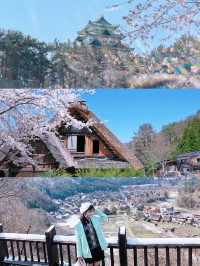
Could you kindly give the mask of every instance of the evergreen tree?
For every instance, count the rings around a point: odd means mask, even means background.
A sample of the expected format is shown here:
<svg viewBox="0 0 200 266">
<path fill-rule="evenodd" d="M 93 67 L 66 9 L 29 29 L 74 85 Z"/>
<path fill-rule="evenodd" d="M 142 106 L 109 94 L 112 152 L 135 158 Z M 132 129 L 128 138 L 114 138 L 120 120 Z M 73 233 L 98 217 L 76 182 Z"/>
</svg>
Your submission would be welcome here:
<svg viewBox="0 0 200 266">
<path fill-rule="evenodd" d="M 184 130 L 183 134 L 177 146 L 177 153 L 191 152 L 194 151 L 200 150 L 200 119 L 195 117 L 195 118 L 190 121 L 187 126 Z"/>
<path fill-rule="evenodd" d="M 13 31 L 0 31 L 0 67 L 0 78 L 8 82 L 12 81 L 14 82 L 13 87 L 17 86 L 29 86 L 29 84 L 35 86 L 44 86 L 45 77 L 49 67 L 50 63 L 48 59 L 49 46 L 45 43 L 33 38 L 29 36 L 24 36 L 21 32 Z"/>
</svg>

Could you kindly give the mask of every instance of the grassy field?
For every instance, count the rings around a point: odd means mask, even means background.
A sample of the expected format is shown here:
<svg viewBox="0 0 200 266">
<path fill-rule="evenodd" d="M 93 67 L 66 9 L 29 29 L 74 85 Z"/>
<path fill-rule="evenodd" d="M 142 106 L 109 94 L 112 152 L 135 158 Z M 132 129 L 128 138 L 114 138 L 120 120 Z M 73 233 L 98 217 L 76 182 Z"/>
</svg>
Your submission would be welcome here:
<svg viewBox="0 0 200 266">
<path fill-rule="evenodd" d="M 62 169 L 54 170 L 50 170 L 47 172 L 43 174 L 43 176 L 52 177 L 67 177 L 65 176 L 74 177 L 118 177 L 128 177 L 132 176 L 133 177 L 137 177 L 141 176 L 144 177 L 144 173 L 143 170 L 136 170 L 133 168 L 128 168 L 122 169 L 116 168 L 102 169 L 98 169 L 92 168 L 94 169 L 77 169 L 74 174 L 67 172 L 68 171 Z"/>
</svg>

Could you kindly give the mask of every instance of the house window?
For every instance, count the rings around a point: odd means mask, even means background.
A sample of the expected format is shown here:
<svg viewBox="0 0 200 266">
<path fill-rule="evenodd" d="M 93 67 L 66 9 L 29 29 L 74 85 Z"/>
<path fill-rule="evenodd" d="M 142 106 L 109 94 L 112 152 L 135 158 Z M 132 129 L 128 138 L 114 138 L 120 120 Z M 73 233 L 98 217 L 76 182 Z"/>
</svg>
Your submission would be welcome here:
<svg viewBox="0 0 200 266">
<path fill-rule="evenodd" d="M 99 140 L 93 140 L 93 154 L 99 154 Z"/>
<path fill-rule="evenodd" d="M 77 152 L 85 152 L 85 136 L 83 136 L 79 135 L 78 137 L 77 135 Z"/>
<path fill-rule="evenodd" d="M 73 136 L 68 136 L 67 149 L 72 150 L 70 151 L 81 152 L 85 152 L 85 136 L 77 135 L 79 136 L 71 135 Z"/>
<path fill-rule="evenodd" d="M 68 136 L 67 147 L 69 150 L 75 150 L 76 152 L 77 146 L 77 136 Z"/>
<path fill-rule="evenodd" d="M 197 158 L 197 163 L 200 163 L 200 158 Z"/>
</svg>

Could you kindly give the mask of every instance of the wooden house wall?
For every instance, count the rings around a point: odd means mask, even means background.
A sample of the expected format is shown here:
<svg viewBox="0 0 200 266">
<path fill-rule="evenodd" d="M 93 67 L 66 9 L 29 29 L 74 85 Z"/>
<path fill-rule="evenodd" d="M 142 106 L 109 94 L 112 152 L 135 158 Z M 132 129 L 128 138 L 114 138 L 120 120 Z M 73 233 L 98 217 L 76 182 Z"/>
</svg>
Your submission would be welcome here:
<svg viewBox="0 0 200 266">
<path fill-rule="evenodd" d="M 112 158 L 113 156 L 111 152 L 112 151 L 109 151 L 108 147 L 105 146 L 99 138 L 94 135 L 85 135 L 85 153 L 84 153 L 86 157 L 92 157 L 97 155 L 97 154 L 93 154 L 93 140 L 98 139 L 99 141 L 99 154 L 98 154 L 100 157 L 104 157 L 105 156 L 109 158 Z M 63 142 L 66 148 L 67 148 L 67 137 L 66 137 Z M 72 153 L 75 154 L 75 152 Z"/>
<path fill-rule="evenodd" d="M 37 162 L 37 166 L 35 169 L 35 167 L 31 165 L 27 165 L 19 169 L 17 176 L 26 176 L 33 175 L 30 173 L 39 172 L 44 172 L 50 170 L 48 169 L 56 168 L 54 169 L 58 168 L 58 164 L 52 155 L 49 151 L 45 144 L 40 140 L 35 140 L 37 141 L 32 142 L 33 152 L 33 159 Z"/>
<path fill-rule="evenodd" d="M 44 143 L 40 140 L 39 140 L 37 141 L 36 141 L 32 144 L 34 149 L 33 156 L 37 161 L 40 164 L 48 165 L 52 165 L 56 164 L 56 161 Z"/>
</svg>

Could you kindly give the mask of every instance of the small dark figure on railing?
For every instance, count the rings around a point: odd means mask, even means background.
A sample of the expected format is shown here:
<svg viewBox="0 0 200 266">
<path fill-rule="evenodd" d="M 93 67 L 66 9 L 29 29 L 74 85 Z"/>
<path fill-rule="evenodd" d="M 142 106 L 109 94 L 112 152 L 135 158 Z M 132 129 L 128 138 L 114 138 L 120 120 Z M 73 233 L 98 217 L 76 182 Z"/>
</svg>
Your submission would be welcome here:
<svg viewBox="0 0 200 266">
<path fill-rule="evenodd" d="M 93 266 L 100 266 L 100 262 L 104 260 L 104 252 L 108 245 L 101 228 L 101 222 L 108 219 L 107 215 L 98 209 L 96 209 L 90 202 L 86 202 L 81 204 L 80 211 L 81 215 L 78 221 L 75 226 L 75 230 L 77 249 L 77 264 L 83 265 L 85 264 Z"/>
</svg>

